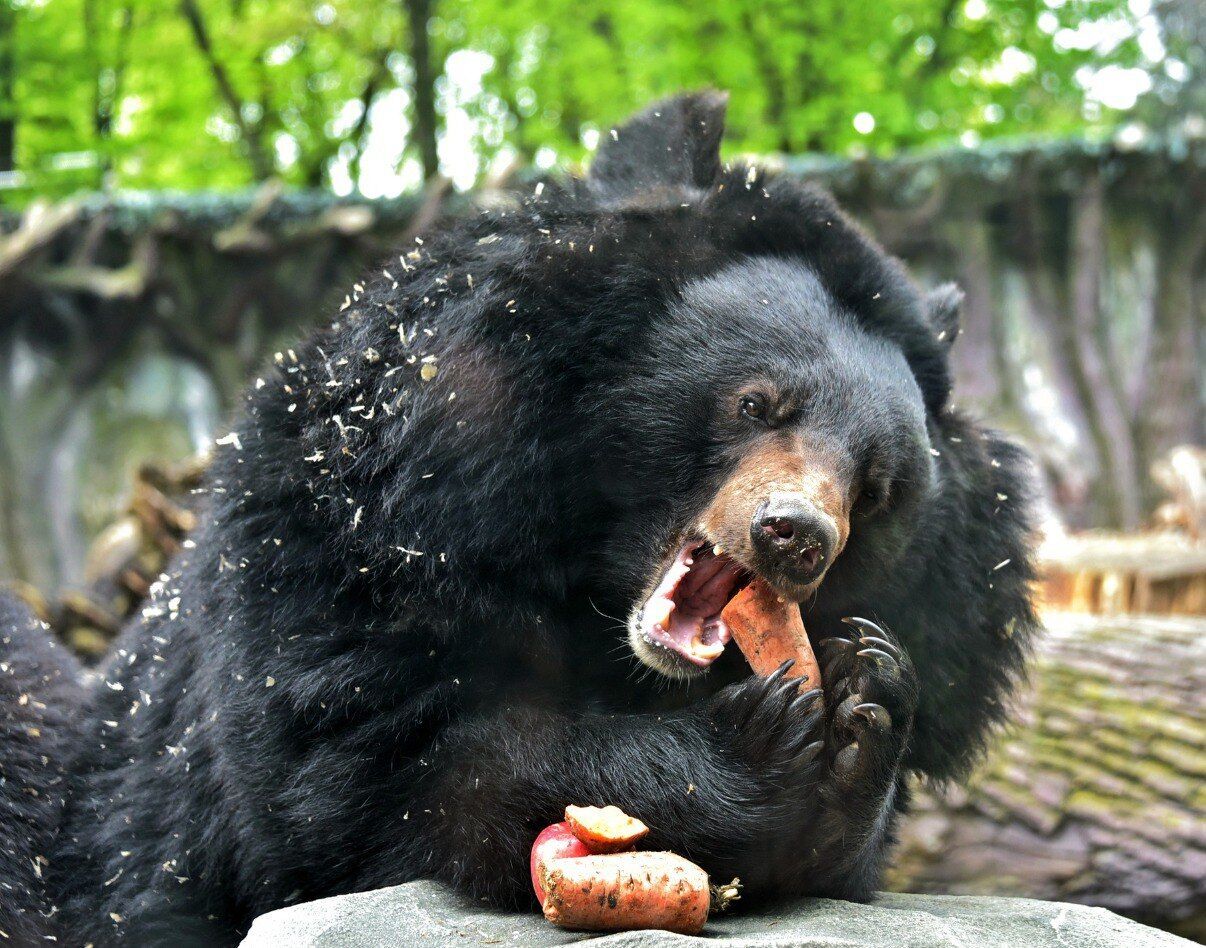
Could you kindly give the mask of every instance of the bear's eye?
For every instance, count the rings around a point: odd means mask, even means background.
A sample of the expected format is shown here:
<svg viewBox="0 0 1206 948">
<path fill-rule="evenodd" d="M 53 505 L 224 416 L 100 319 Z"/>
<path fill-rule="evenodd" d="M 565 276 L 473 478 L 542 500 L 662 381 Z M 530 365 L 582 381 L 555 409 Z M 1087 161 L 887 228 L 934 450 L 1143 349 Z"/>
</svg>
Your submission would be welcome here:
<svg viewBox="0 0 1206 948">
<path fill-rule="evenodd" d="M 888 504 L 890 488 L 887 482 L 876 480 L 868 480 L 862 486 L 855 503 L 856 510 L 862 515 L 872 515 L 885 509 Z"/>
<path fill-rule="evenodd" d="M 739 410 L 741 415 L 747 418 L 767 424 L 768 412 L 768 407 L 765 397 L 756 393 L 742 395 L 739 404 Z"/>
</svg>

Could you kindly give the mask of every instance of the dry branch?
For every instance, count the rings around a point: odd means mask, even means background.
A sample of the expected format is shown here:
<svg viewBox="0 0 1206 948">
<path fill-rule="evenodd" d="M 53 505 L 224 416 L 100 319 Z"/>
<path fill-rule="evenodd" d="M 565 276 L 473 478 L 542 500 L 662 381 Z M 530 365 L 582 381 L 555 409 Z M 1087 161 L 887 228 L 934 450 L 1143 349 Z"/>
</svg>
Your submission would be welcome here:
<svg viewBox="0 0 1206 948">
<path fill-rule="evenodd" d="M 39 252 L 44 249 L 80 219 L 82 209 L 78 203 L 70 201 L 50 206 L 38 204 L 29 209 L 17 230 L 0 240 L 0 279 L 13 274 Z"/>
<path fill-rule="evenodd" d="M 256 180 L 264 181 L 272 174 L 272 167 L 264 147 L 262 122 L 249 120 L 245 113 L 245 102 L 236 89 L 225 65 L 218 56 L 213 44 L 210 31 L 203 14 L 195 0 L 180 0 L 180 10 L 191 31 L 196 47 L 206 62 L 219 93 L 226 105 L 246 147 L 248 158 Z"/>
</svg>

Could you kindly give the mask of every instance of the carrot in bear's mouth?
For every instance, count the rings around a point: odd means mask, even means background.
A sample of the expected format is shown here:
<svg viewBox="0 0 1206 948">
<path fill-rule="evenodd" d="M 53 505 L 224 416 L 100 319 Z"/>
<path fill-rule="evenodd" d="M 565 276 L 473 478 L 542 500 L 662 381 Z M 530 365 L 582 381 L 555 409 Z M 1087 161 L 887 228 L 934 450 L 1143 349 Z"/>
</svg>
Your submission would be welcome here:
<svg viewBox="0 0 1206 948">
<path fill-rule="evenodd" d="M 763 580 L 755 580 L 737 593 L 722 611 L 721 616 L 736 643 L 756 674 L 768 675 L 789 660 L 795 662 L 786 677 L 802 677 L 813 688 L 821 685 L 820 669 L 802 620 L 799 606 L 780 597 Z"/>
<path fill-rule="evenodd" d="M 781 599 L 766 581 L 755 577 L 730 556 L 710 544 L 695 539 L 684 544 L 637 617 L 645 641 L 672 652 L 699 667 L 706 667 L 722 654 L 728 641 L 735 641 L 756 674 L 767 675 L 789 658 L 795 661 L 790 677 L 805 677 L 813 688 L 820 684 L 819 667 L 804 628 L 798 604 Z"/>
</svg>

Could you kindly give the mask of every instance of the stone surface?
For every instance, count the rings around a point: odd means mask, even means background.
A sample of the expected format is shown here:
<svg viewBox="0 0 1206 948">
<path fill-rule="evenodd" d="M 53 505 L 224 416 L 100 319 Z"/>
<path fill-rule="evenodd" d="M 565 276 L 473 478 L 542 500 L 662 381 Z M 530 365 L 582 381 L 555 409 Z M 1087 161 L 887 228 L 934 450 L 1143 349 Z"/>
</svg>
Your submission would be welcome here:
<svg viewBox="0 0 1206 948">
<path fill-rule="evenodd" d="M 757 945 L 790 948 L 1033 948 L 1192 948 L 1189 941 L 1132 922 L 1103 909 L 1026 899 L 886 894 L 870 906 L 823 899 L 807 899 L 757 912 L 736 911 L 710 920 L 703 936 L 693 937 L 646 931 L 593 935 L 557 930 L 536 914 L 504 914 L 478 907 L 435 883 L 417 882 L 382 890 L 320 900 L 274 911 L 257 918 L 242 948 L 379 948 L 383 946 L 460 946 L 513 946 L 543 948 L 589 941 L 601 948 L 752 948 Z"/>
</svg>

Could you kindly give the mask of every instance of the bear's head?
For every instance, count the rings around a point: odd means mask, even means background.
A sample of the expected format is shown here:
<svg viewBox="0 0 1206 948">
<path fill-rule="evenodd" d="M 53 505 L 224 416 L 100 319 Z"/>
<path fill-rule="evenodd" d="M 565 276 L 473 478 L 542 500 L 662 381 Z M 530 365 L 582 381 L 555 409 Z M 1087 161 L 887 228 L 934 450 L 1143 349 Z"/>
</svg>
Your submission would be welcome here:
<svg viewBox="0 0 1206 948">
<path fill-rule="evenodd" d="M 629 586 L 644 582 L 628 613 L 628 640 L 639 659 L 662 672 L 683 678 L 711 665 L 729 639 L 720 611 L 747 582 L 765 581 L 782 597 L 804 603 L 835 586 L 858 603 L 858 589 L 889 581 L 908 548 L 936 478 L 923 394 L 900 347 L 859 325 L 805 262 L 752 256 L 684 284 L 673 303 L 652 323 L 606 416 L 614 420 L 615 467 L 600 457 L 600 479 L 616 498 L 617 517 L 608 542 L 612 565 L 622 575 L 636 566 L 644 575 L 629 577 Z"/>
</svg>

